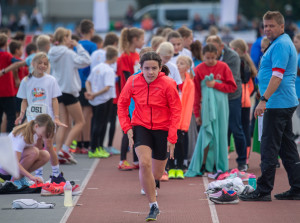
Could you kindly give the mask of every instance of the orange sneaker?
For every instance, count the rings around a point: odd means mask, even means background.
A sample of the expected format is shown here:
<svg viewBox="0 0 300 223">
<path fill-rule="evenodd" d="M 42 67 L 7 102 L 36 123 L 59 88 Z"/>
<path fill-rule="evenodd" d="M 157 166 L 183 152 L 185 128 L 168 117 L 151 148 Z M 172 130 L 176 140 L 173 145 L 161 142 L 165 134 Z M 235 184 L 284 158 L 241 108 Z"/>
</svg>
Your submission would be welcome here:
<svg viewBox="0 0 300 223">
<path fill-rule="evenodd" d="M 41 192 L 41 196 L 52 196 L 59 195 L 64 193 L 64 189 L 62 185 L 54 184 L 51 184 L 43 186 Z"/>
<path fill-rule="evenodd" d="M 168 174 L 165 170 L 160 180 L 161 181 L 168 181 L 169 179 Z"/>
<path fill-rule="evenodd" d="M 135 168 L 129 164 L 128 161 L 124 160 L 120 165 L 119 163 L 118 169 L 122 171 L 127 171 L 132 170 Z"/>
</svg>

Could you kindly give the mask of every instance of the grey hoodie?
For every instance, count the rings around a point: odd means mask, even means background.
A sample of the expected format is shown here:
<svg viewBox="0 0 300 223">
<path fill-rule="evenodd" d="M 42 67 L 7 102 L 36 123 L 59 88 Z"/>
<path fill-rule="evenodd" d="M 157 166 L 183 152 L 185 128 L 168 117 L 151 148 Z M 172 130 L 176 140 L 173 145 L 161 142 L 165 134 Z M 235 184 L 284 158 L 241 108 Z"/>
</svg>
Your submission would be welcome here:
<svg viewBox="0 0 300 223">
<path fill-rule="evenodd" d="M 62 92 L 65 93 L 71 94 L 77 98 L 81 89 L 81 82 L 80 77 L 78 71 L 79 68 L 84 68 L 90 65 L 91 61 L 89 54 L 79 43 L 76 48 L 77 48 L 77 53 L 63 45 L 55 46 L 52 47 L 49 52 L 49 59 L 51 66 L 51 73 L 56 79 Z"/>
</svg>

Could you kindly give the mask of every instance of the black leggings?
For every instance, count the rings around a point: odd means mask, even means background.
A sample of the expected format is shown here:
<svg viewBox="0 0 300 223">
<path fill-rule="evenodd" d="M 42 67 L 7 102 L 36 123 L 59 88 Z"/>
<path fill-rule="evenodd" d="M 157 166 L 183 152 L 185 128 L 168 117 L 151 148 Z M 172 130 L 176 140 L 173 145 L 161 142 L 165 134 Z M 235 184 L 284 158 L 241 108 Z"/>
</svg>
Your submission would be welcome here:
<svg viewBox="0 0 300 223">
<path fill-rule="evenodd" d="M 242 127 L 245 135 L 247 147 L 251 146 L 250 128 L 250 108 L 242 108 L 241 119 L 242 123 Z"/>
<path fill-rule="evenodd" d="M 111 111 L 112 103 L 112 99 L 111 99 L 105 103 L 95 106 L 93 106 L 93 114 L 91 128 L 91 151 L 93 152 L 95 151 L 97 147 L 101 146 L 102 148 L 106 130 L 109 115 Z"/>
<path fill-rule="evenodd" d="M 117 114 L 117 104 L 113 104 L 112 107 L 112 109 L 110 113 L 109 120 L 108 122 L 110 123 L 109 134 L 108 148 L 109 147 L 111 147 L 113 142 L 115 131 L 116 120 Z"/>
<path fill-rule="evenodd" d="M 183 169 L 183 163 L 185 156 L 185 140 L 187 132 L 180 130 L 178 130 L 177 133 L 178 139 L 176 145 L 175 143 L 174 159 L 169 159 L 169 169 L 174 169 L 176 168 L 175 163 L 175 158 L 177 161 L 177 169 Z"/>
</svg>

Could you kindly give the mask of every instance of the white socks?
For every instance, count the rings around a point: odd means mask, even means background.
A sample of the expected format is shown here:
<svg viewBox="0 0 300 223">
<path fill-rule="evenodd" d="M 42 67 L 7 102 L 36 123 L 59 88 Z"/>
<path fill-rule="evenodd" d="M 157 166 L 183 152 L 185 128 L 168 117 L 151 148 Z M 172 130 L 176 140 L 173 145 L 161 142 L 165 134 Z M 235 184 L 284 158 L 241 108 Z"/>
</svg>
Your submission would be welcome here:
<svg viewBox="0 0 300 223">
<path fill-rule="evenodd" d="M 52 166 L 52 176 L 57 177 L 58 177 L 60 173 L 59 166 L 60 165 L 55 165 L 57 166 Z"/>
<path fill-rule="evenodd" d="M 69 147 L 64 144 L 62 146 L 63 151 L 67 153 L 69 153 Z"/>
<path fill-rule="evenodd" d="M 150 203 L 149 204 L 150 208 L 155 204 L 157 207 L 158 209 L 158 205 L 157 200 L 156 202 Z"/>
<path fill-rule="evenodd" d="M 35 171 L 35 176 L 38 177 L 42 178 L 43 176 L 43 167 L 41 167 Z"/>
</svg>

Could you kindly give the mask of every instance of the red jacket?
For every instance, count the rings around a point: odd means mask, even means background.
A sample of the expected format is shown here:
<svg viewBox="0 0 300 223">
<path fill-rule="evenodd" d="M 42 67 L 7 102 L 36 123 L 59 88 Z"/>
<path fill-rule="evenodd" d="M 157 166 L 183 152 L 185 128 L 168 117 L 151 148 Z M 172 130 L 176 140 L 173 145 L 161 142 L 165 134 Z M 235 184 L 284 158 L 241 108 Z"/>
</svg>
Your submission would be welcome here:
<svg viewBox="0 0 300 223">
<path fill-rule="evenodd" d="M 143 73 L 138 74 L 130 77 L 126 83 L 120 95 L 118 102 L 118 115 L 121 127 L 125 133 L 134 126 L 142 126 L 148 129 L 155 130 L 163 130 L 168 131 L 168 142 L 175 144 L 177 141 L 177 131 L 180 120 L 181 112 L 181 104 L 175 81 L 165 75 L 164 73 L 160 72 L 157 77 L 152 83 L 148 84 L 144 78 Z M 131 123 L 130 121 L 128 108 L 132 99 L 133 98 L 135 102 L 135 109 L 133 113 Z"/>
<path fill-rule="evenodd" d="M 201 103 L 202 98 L 201 91 L 201 81 L 207 76 L 211 74 L 215 75 L 214 76 L 214 80 L 219 80 L 222 82 L 220 83 L 216 82 L 214 86 L 214 89 L 218 90 L 225 93 L 232 93 L 236 91 L 237 87 L 231 71 L 227 64 L 221 61 L 217 61 L 217 64 L 214 66 L 208 66 L 204 63 L 199 64 L 194 70 L 195 74 L 194 80 L 195 88 L 195 93 L 194 110 L 195 118 L 200 117 Z"/>
</svg>

